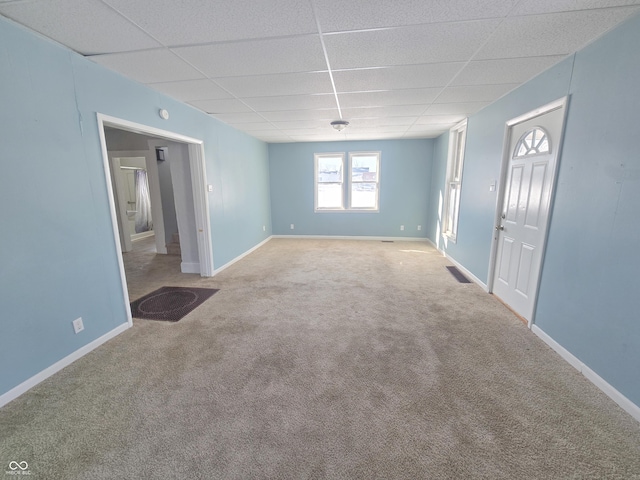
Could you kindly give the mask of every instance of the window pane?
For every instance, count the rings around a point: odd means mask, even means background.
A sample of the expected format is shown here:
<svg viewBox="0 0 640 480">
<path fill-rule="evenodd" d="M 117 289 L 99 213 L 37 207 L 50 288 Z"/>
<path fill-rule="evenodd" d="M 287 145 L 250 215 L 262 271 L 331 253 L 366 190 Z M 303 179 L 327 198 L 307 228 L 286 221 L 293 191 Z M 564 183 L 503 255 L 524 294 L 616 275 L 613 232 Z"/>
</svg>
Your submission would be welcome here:
<svg viewBox="0 0 640 480">
<path fill-rule="evenodd" d="M 318 157 L 318 183 L 327 182 L 342 182 L 342 171 L 343 161 L 342 157 Z"/>
<path fill-rule="evenodd" d="M 351 208 L 377 208 L 377 184 L 366 182 L 364 183 L 353 183 L 351 189 Z"/>
<path fill-rule="evenodd" d="M 376 156 L 353 155 L 351 168 L 352 176 L 352 181 L 357 182 L 365 181 L 374 182 L 378 182 L 378 157 Z"/>
<path fill-rule="evenodd" d="M 343 205 L 342 200 L 342 184 L 330 183 L 319 183 L 318 185 L 317 208 L 342 208 Z"/>
</svg>

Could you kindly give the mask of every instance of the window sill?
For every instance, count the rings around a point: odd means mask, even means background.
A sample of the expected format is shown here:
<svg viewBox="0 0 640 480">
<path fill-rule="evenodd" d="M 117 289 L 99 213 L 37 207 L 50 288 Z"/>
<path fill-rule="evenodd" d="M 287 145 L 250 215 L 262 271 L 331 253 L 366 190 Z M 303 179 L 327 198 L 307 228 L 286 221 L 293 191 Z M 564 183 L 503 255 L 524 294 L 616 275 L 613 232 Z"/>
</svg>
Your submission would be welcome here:
<svg viewBox="0 0 640 480">
<path fill-rule="evenodd" d="M 379 209 L 324 209 L 314 209 L 314 213 L 379 213 Z"/>
</svg>

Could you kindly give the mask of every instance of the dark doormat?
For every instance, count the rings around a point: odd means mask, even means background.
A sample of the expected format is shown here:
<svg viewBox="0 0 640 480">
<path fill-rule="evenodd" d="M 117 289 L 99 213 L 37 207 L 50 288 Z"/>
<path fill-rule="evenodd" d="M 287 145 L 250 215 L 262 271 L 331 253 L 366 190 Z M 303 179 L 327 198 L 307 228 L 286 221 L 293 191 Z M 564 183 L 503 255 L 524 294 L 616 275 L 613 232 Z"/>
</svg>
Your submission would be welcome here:
<svg viewBox="0 0 640 480">
<path fill-rule="evenodd" d="M 471 283 L 460 271 L 457 267 L 453 266 L 446 266 L 446 267 L 453 276 L 457 279 L 459 283 Z"/>
<path fill-rule="evenodd" d="M 162 320 L 174 322 L 178 321 L 193 310 L 218 291 L 218 289 L 183 287 L 163 287 L 144 296 L 130 304 L 133 317 L 141 319 Z"/>
</svg>

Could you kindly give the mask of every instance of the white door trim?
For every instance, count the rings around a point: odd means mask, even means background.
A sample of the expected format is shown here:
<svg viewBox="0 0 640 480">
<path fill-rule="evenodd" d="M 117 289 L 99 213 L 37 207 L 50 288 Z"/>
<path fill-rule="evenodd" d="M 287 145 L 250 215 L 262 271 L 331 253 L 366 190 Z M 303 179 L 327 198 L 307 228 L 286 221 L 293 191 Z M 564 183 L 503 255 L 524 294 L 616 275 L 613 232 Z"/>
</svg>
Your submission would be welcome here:
<svg viewBox="0 0 640 480">
<path fill-rule="evenodd" d="M 557 175 L 563 143 L 564 132 L 566 123 L 569 96 L 565 96 L 506 122 L 503 143 L 503 150 L 501 170 L 497 193 L 493 227 L 500 223 L 507 179 L 507 173 L 511 154 L 509 146 L 512 127 L 524 122 L 558 109 L 564 109 L 562 126 L 557 149 L 555 167 L 551 173 L 551 187 L 549 207 L 549 212 L 542 236 L 543 240 L 541 247 L 541 260 L 540 270 L 534 292 L 533 312 L 527 324 L 530 329 L 534 322 L 537 304 L 538 292 L 544 260 L 548 235 L 548 229 L 552 216 Z M 487 285 L 492 294 L 495 276 L 498 245 L 498 236 L 494 229 L 489 262 Z"/>
<path fill-rule="evenodd" d="M 97 112 L 97 118 L 109 204 L 115 245 L 117 254 L 125 305 L 129 306 L 129 298 L 119 235 L 111 177 L 109 160 L 104 129 L 106 125 L 136 133 L 154 136 L 169 140 L 188 144 L 192 177 L 196 223 L 198 230 L 198 245 L 201 276 L 212 276 L 214 269 L 208 199 L 206 188 L 205 158 L 203 141 L 199 139 L 114 117 Z M 126 307 L 128 323 L 132 325 L 130 309 Z"/>
</svg>

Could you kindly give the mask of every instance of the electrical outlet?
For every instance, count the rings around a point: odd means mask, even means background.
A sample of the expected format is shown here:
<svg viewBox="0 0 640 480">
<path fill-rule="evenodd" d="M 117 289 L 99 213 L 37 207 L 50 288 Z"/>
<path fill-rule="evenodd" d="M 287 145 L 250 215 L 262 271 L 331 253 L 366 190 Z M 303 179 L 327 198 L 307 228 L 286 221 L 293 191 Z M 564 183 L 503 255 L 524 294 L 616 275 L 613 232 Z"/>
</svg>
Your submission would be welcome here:
<svg viewBox="0 0 640 480">
<path fill-rule="evenodd" d="M 421 225 L 418 225 L 417 228 L 418 231 L 421 231 Z"/>
<path fill-rule="evenodd" d="M 267 226 L 263 225 L 263 232 L 266 232 L 266 227 Z"/>
<path fill-rule="evenodd" d="M 401 231 L 404 231 L 404 225 L 401 225 L 400 228 Z"/>
<path fill-rule="evenodd" d="M 293 230 L 294 230 L 294 224 L 290 224 L 290 229 Z"/>
<path fill-rule="evenodd" d="M 83 321 L 82 317 L 79 317 L 72 322 L 75 334 L 76 333 L 77 334 L 82 331 L 84 330 Z"/>
</svg>

